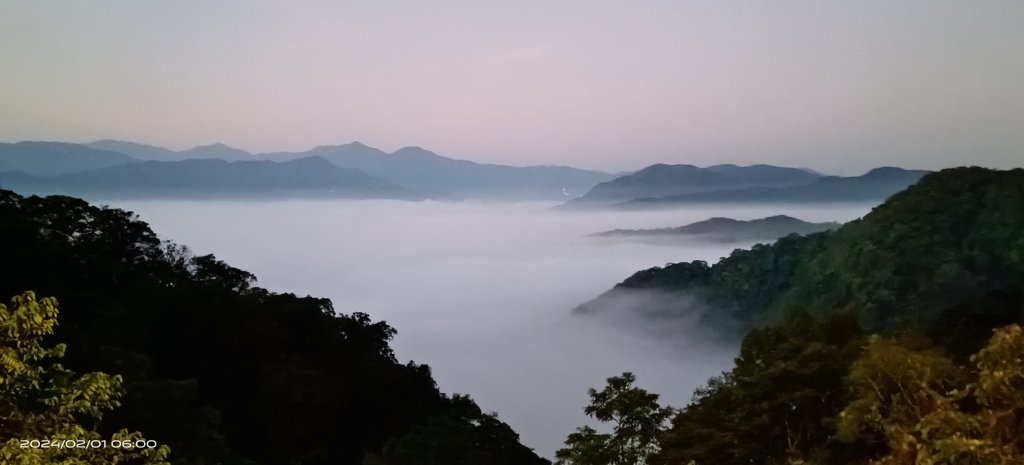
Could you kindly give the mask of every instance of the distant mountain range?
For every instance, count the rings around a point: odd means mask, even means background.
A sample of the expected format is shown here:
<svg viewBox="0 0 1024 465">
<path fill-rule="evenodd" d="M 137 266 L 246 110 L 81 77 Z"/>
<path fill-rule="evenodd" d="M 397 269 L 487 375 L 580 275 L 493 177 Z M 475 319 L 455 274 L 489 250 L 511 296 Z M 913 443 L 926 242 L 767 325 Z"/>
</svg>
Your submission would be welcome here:
<svg viewBox="0 0 1024 465">
<path fill-rule="evenodd" d="M 690 165 L 656 164 L 625 176 L 561 166 L 533 166 L 521 167 L 479 163 L 445 157 L 420 147 L 407 147 L 390 153 L 356 142 L 343 145 L 322 146 L 303 152 L 251 153 L 219 143 L 178 151 L 156 146 L 115 140 L 102 140 L 86 144 L 51 142 L 0 143 L 0 185 L 30 193 L 39 192 L 84 195 L 109 195 L 143 197 L 254 196 L 314 196 L 360 198 L 405 198 L 525 200 L 570 200 L 559 208 L 571 209 L 592 207 L 628 209 L 663 208 L 695 203 L 722 202 L 816 202 L 879 201 L 917 181 L 925 172 L 881 167 L 859 177 L 824 176 L 811 170 L 764 165 L 741 166 L 724 164 L 703 168 Z M 291 163 L 306 159 L 316 159 L 297 164 Z"/>
<path fill-rule="evenodd" d="M 51 142 L 23 142 L 0 145 L 0 186 L 65 194 L 104 193 L 138 196 L 172 196 L 221 195 L 281 195 L 299 192 L 309 195 L 337 196 L 340 191 L 353 198 L 375 197 L 390 198 L 405 197 L 451 199 L 477 198 L 507 200 L 553 200 L 581 194 L 597 184 L 614 178 L 614 174 L 559 166 L 537 166 L 519 167 L 478 163 L 444 157 L 418 147 L 410 147 L 389 153 L 358 143 L 320 147 L 304 152 L 251 153 L 221 144 L 206 145 L 183 151 L 125 141 L 102 140 L 87 144 Z M 325 174 L 330 178 L 309 178 L 313 173 L 285 163 L 310 158 L 325 160 L 331 165 Z M 212 178 L 201 171 L 212 170 L 232 180 L 220 188 L 210 184 Z M 240 163 L 204 164 L 195 160 L 217 160 Z M 196 192 L 178 192 L 177 189 L 192 189 Z M 270 170 L 282 170 L 270 177 Z"/>
<path fill-rule="evenodd" d="M 780 187 L 807 184 L 820 178 L 819 174 L 807 170 L 766 165 L 739 166 L 733 165 L 716 165 L 704 168 L 688 165 L 655 164 L 631 174 L 598 184 L 583 196 L 569 201 L 567 205 L 575 207 L 608 206 L 641 198 L 659 198 L 705 192 L 714 192 L 756 187 Z"/>
<path fill-rule="evenodd" d="M 97 149 L 122 153 L 139 160 L 168 161 L 178 161 L 192 159 L 218 158 L 227 161 L 251 161 L 257 159 L 254 155 L 244 150 L 235 148 L 219 143 L 195 147 L 184 151 L 175 151 L 162 147 L 123 141 L 106 139 L 84 145 Z"/>
<path fill-rule="evenodd" d="M 701 168 L 690 165 L 672 165 L 656 164 L 632 174 L 599 184 L 586 194 L 561 205 L 560 209 L 602 208 L 629 209 L 671 208 L 698 203 L 797 203 L 881 201 L 913 184 L 928 172 L 890 167 L 876 168 L 863 175 L 850 177 L 826 176 L 809 170 L 761 165 L 746 166 L 722 165 Z"/>
<path fill-rule="evenodd" d="M 265 160 L 228 162 L 220 159 L 194 159 L 179 161 L 141 161 L 92 170 L 44 177 L 18 172 L 0 172 L 0 186 L 26 194 L 46 195 L 57 194 L 111 198 L 279 198 L 309 197 L 364 199 L 368 198 L 420 200 L 426 197 L 394 184 L 368 175 L 360 171 L 340 168 L 320 157 L 308 157 L 284 162 L 274 162 Z"/>
<path fill-rule="evenodd" d="M 650 229 L 619 229 L 592 234 L 591 237 L 659 239 L 697 238 L 719 242 L 736 242 L 756 240 L 773 240 L 793 234 L 805 235 L 837 228 L 841 225 L 835 222 L 813 223 L 784 215 L 778 215 L 764 218 L 745 221 L 728 218 L 717 217 L 677 227 Z"/>
<path fill-rule="evenodd" d="M 655 198 L 640 198 L 615 206 L 624 209 L 664 208 L 699 203 L 800 203 L 881 201 L 915 183 L 928 172 L 920 170 L 909 170 L 891 167 L 874 168 L 864 175 L 851 177 L 825 176 L 806 184 L 781 187 L 751 187 L 729 190 L 704 192 Z"/>
<path fill-rule="evenodd" d="M 355 142 L 350 144 L 331 146 L 321 146 L 302 153 L 270 153 L 258 155 L 270 159 L 290 159 L 309 156 L 323 157 L 339 167 L 361 170 L 369 174 L 433 196 L 449 196 L 481 198 L 556 199 L 585 192 L 598 183 L 612 179 L 615 175 L 599 171 L 585 170 L 561 166 L 538 166 L 518 167 L 490 164 L 483 164 L 445 157 L 419 147 L 407 147 L 389 154 L 378 149 Z"/>
<path fill-rule="evenodd" d="M 122 153 L 88 147 L 78 144 L 51 142 L 20 142 L 16 143 L 0 143 L 0 172 L 9 171 L 17 171 L 38 176 L 50 176 L 108 167 L 132 162 L 136 160 Z"/>
</svg>

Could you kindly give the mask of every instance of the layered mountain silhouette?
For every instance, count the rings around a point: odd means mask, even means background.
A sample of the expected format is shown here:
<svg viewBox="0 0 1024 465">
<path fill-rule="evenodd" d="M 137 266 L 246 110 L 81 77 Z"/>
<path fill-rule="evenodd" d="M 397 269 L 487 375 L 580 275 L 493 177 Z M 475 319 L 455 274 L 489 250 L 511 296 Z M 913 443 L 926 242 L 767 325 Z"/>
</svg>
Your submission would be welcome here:
<svg viewBox="0 0 1024 465">
<path fill-rule="evenodd" d="M 690 165 L 655 164 L 637 172 L 621 175 L 562 166 L 511 166 L 479 163 L 446 157 L 419 147 L 407 147 L 390 153 L 359 143 L 323 146 L 302 152 L 252 153 L 219 143 L 178 151 L 156 146 L 108 139 L 85 144 L 54 142 L 24 142 L 0 144 L 0 186 L 35 193 L 87 195 L 97 193 L 139 197 L 226 195 L 266 197 L 300 195 L 357 198 L 425 198 L 450 199 L 541 200 L 570 199 L 562 208 L 609 207 L 631 209 L 672 207 L 692 203 L 725 202 L 812 202 L 879 201 L 917 181 L 925 172 L 881 167 L 859 177 L 824 176 L 811 170 L 764 165 L 741 166 L 724 164 L 703 168 Z M 289 163 L 305 159 L 318 159 L 294 165 Z M 298 167 L 321 166 L 320 170 Z"/>
<path fill-rule="evenodd" d="M 491 164 L 484 164 L 449 158 L 419 147 L 406 147 L 390 153 L 355 142 L 350 144 L 318 147 L 306 152 L 296 153 L 270 153 L 260 155 L 270 159 L 284 159 L 308 156 L 323 157 L 339 167 L 357 169 L 379 178 L 388 180 L 411 189 L 442 197 L 552 199 L 578 195 L 588 190 L 596 184 L 614 178 L 613 174 L 561 166 L 537 166 L 519 167 Z"/>
<path fill-rule="evenodd" d="M 864 175 L 851 177 L 825 176 L 806 184 L 776 187 L 764 186 L 676 195 L 654 198 L 640 198 L 615 206 L 624 209 L 662 208 L 697 203 L 806 203 L 829 202 L 858 202 L 881 201 L 915 183 L 928 172 L 921 170 L 909 170 L 892 167 L 874 168 Z"/>
<path fill-rule="evenodd" d="M 251 153 L 219 143 L 178 151 L 151 145 L 106 139 L 86 144 L 43 142 L 26 142 L 0 145 L 0 174 L 0 182 L 12 188 L 19 186 L 56 193 L 113 192 L 116 186 L 131 187 L 133 195 L 156 195 L 159 185 L 159 195 L 165 195 L 172 185 L 185 186 L 184 179 L 191 176 L 204 180 L 206 176 L 195 171 L 209 167 L 190 160 L 219 160 L 245 162 L 264 161 L 285 162 L 314 157 L 325 159 L 335 168 L 360 171 L 367 176 L 401 187 L 407 192 L 416 192 L 415 197 L 450 199 L 480 198 L 506 200 L 554 200 L 582 194 L 598 183 L 612 179 L 615 175 L 598 171 L 559 166 L 535 166 L 521 167 L 479 163 L 445 157 L 418 147 L 409 147 L 390 153 L 358 143 L 319 147 L 303 152 Z M 62 176 L 70 174 L 140 162 L 181 163 L 177 167 L 153 165 L 79 176 Z M 115 177 L 120 176 L 136 176 L 145 171 L 149 184 Z M 251 169 L 225 168 L 235 176 L 253 176 Z M 260 189 L 254 185 L 244 190 L 256 196 Z M 280 193 L 282 189 L 267 187 L 265 194 Z M 380 190 L 366 190 L 366 197 L 374 197 Z M 293 184 L 300 185 L 301 179 L 292 179 Z M 291 174 L 280 173 L 281 180 Z M 164 174 L 174 179 L 160 179 Z M 212 186 L 206 192 L 217 191 Z M 316 189 L 307 189 L 311 192 L 322 192 Z"/>
<path fill-rule="evenodd" d="M 716 165 L 704 168 L 688 165 L 655 164 L 634 173 L 616 178 L 610 181 L 598 184 L 584 195 L 568 202 L 567 206 L 578 207 L 603 206 L 621 203 L 641 198 L 660 198 L 706 192 L 713 192 L 742 189 L 753 187 L 783 187 L 810 183 L 822 177 L 818 174 L 807 170 L 766 165 L 739 166 L 735 165 Z"/>
<path fill-rule="evenodd" d="M 39 176 L 50 176 L 108 167 L 133 162 L 133 158 L 123 153 L 93 148 L 77 144 L 54 142 L 43 142 L 28 141 L 13 143 L 0 143 L 0 172 L 7 171 L 19 171 L 27 174 Z"/>
<path fill-rule="evenodd" d="M 139 160 L 170 161 L 177 161 L 191 159 L 198 159 L 217 158 L 227 161 L 248 161 L 256 159 L 252 154 L 244 150 L 231 147 L 221 143 L 199 146 L 183 151 L 174 151 L 163 147 L 116 140 L 105 139 L 84 145 L 98 149 L 122 153 Z"/>
<path fill-rule="evenodd" d="M 196 198 L 311 197 L 363 199 L 370 198 L 417 200 L 425 197 L 392 183 L 368 175 L 360 171 L 340 168 L 320 157 L 308 157 L 284 162 L 262 161 L 243 161 L 229 162 L 219 159 L 194 159 L 179 161 L 145 161 L 128 163 L 94 170 L 44 177 L 18 172 L 0 172 L 0 185 L 27 194 L 59 194 L 121 198 Z"/>
<path fill-rule="evenodd" d="M 606 208 L 623 209 L 668 208 L 695 203 L 768 203 L 849 202 L 881 201 L 916 182 L 928 172 L 891 167 L 876 168 L 861 176 L 846 177 L 825 176 L 810 170 L 763 165 L 742 166 L 730 165 L 716 165 L 704 168 L 688 165 L 655 164 L 638 172 L 596 185 L 589 193 L 560 205 L 560 209 Z"/>
</svg>

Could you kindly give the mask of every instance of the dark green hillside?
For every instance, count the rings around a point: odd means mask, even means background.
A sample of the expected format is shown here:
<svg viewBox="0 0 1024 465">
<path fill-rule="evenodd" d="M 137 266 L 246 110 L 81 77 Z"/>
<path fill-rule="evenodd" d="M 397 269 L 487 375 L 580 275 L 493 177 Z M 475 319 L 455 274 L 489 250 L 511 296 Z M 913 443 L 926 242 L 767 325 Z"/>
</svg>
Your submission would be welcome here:
<svg viewBox="0 0 1024 465">
<path fill-rule="evenodd" d="M 1024 170 L 998 171 L 979 168 L 956 168 L 927 175 L 915 185 L 895 195 L 862 219 L 847 224 L 837 230 L 803 237 L 792 236 L 748 250 L 738 250 L 712 267 L 700 262 L 677 264 L 641 271 L 615 287 L 609 295 L 637 288 L 692 292 L 717 309 L 716 319 L 736 319 L 746 325 L 776 320 L 785 308 L 803 307 L 817 314 L 851 309 L 870 330 L 912 324 L 931 329 L 940 337 L 954 337 L 948 328 L 958 327 L 955 337 L 976 339 L 998 324 L 1017 320 L 1024 305 Z M 584 305 L 583 309 L 598 310 L 606 296 Z"/>
<path fill-rule="evenodd" d="M 669 422 L 650 414 L 644 420 L 655 429 L 645 436 L 626 429 L 622 439 L 590 433 L 583 427 L 570 435 L 556 457 L 569 457 L 562 465 L 597 465 L 622 442 L 656 443 L 643 451 L 646 465 L 745 465 L 749 464 L 902 465 L 1024 464 L 1024 329 L 1019 325 L 1024 309 L 1024 170 L 996 171 L 978 168 L 956 168 L 929 175 L 860 219 L 832 232 L 783 238 L 774 244 L 739 250 L 714 265 L 694 261 L 639 272 L 581 309 L 595 312 L 612 303 L 630 301 L 619 297 L 649 291 L 686 293 L 674 310 L 682 313 L 695 300 L 715 309 L 707 318 L 712 325 L 739 319 L 747 330 L 732 369 L 710 380 Z M 624 391 L 622 398 L 627 403 L 637 391 Z"/>
<path fill-rule="evenodd" d="M 96 207 L 70 197 L 27 198 L 0 189 L 0 295 L 12 296 L 30 288 L 41 296 L 57 296 L 62 314 L 54 339 L 68 345 L 64 365 L 79 373 L 95 371 L 123 374 L 127 393 L 120 408 L 106 416 L 103 423 L 145 432 L 148 439 L 170 446 L 172 464 L 362 464 L 365 457 L 383 464 L 412 454 L 438 464 L 547 464 L 518 442 L 518 436 L 505 424 L 481 411 L 469 398 L 440 393 L 426 365 L 398 363 L 388 344 L 396 330 L 363 314 L 337 314 L 327 299 L 273 293 L 254 285 L 255 277 L 209 256 L 193 256 L 181 247 L 163 243 L 150 228 L 126 211 Z"/>
</svg>

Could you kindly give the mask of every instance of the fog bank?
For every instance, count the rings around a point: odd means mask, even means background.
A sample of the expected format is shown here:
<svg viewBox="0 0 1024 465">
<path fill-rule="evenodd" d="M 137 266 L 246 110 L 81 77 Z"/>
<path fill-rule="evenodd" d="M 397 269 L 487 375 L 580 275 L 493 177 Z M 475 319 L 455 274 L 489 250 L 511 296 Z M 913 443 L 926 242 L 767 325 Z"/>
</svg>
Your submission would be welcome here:
<svg viewBox="0 0 1024 465">
<path fill-rule="evenodd" d="M 523 442 L 548 458 L 574 428 L 587 422 L 582 412 L 588 387 L 602 387 L 605 378 L 627 371 L 636 372 L 639 385 L 659 394 L 675 407 L 686 405 L 695 387 L 730 366 L 737 347 L 708 341 L 699 326 L 678 321 L 669 332 L 627 328 L 621 318 L 597 318 L 571 313 L 571 308 L 592 299 L 637 270 L 679 261 L 702 260 L 713 262 L 736 248 L 751 245 L 698 242 L 663 245 L 585 237 L 599 231 L 677 226 L 719 215 L 744 220 L 784 213 L 811 222 L 850 220 L 871 210 L 865 205 L 694 207 L 684 210 L 640 212 L 554 212 L 548 203 L 495 204 L 382 201 L 292 201 L 268 202 L 137 201 L 112 204 L 136 212 L 164 238 L 187 245 L 198 254 L 211 253 L 232 265 L 253 272 L 266 289 L 331 298 L 338 312 L 364 312 L 397 328 L 398 335 L 392 345 L 401 361 L 428 363 L 445 393 L 469 393 L 485 411 L 495 411 L 521 435 Z"/>
</svg>

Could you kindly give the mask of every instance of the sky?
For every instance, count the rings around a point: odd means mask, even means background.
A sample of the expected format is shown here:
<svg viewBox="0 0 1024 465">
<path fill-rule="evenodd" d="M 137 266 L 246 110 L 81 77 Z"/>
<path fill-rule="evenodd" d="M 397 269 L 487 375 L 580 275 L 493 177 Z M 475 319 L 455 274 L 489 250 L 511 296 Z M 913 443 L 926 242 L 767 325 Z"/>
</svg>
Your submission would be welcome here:
<svg viewBox="0 0 1024 465">
<path fill-rule="evenodd" d="M 219 141 L 251 151 L 301 151 L 315 146 L 359 141 L 388 151 L 415 144 L 457 158 L 518 165 L 561 164 L 614 171 L 638 169 L 653 163 L 765 163 L 812 168 L 836 174 L 856 174 L 879 164 L 929 169 L 968 164 L 1005 168 L 1024 165 L 1024 3 L 1018 0 L 975 2 L 941 0 L 793 1 L 650 0 L 646 1 L 359 1 L 177 0 L 173 2 L 0 0 L 0 141 L 37 140 L 90 141 L 105 138 L 132 140 L 181 149 Z"/>
</svg>

